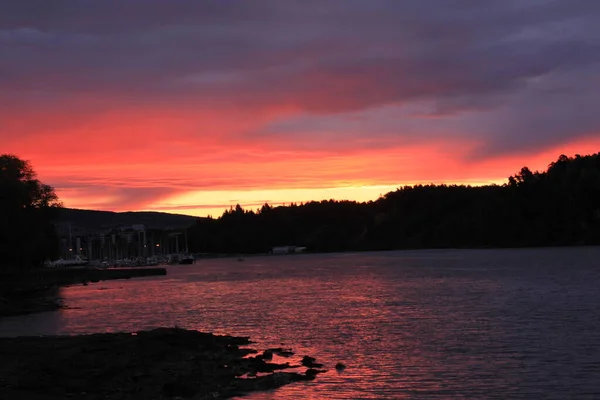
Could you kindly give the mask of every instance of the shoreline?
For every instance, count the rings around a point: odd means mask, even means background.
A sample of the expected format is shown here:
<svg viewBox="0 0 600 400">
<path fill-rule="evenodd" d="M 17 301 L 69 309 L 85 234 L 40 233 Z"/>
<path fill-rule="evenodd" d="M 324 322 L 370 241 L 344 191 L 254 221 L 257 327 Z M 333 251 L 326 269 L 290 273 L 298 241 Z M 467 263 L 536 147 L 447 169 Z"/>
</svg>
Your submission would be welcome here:
<svg viewBox="0 0 600 400">
<path fill-rule="evenodd" d="M 0 274 L 0 317 L 16 316 L 48 311 L 54 311 L 65 307 L 58 295 L 58 290 L 64 286 L 119 279 L 126 279 L 167 275 L 166 268 L 160 267 L 156 268 L 134 268 L 100 269 L 85 268 L 77 269 L 41 269 L 18 273 L 6 273 Z"/>
<path fill-rule="evenodd" d="M 295 382 L 312 380 L 323 371 L 320 364 L 307 365 L 304 361 L 279 363 L 273 362 L 273 354 L 283 359 L 294 355 L 290 350 L 268 349 L 260 354 L 255 350 L 244 347 L 252 343 L 248 337 L 221 336 L 176 328 L 159 328 L 154 330 L 131 333 L 108 333 L 74 336 L 57 336 L 0 338 L 0 398 L 17 398 L 58 400 L 63 398 L 108 399 L 170 399 L 174 398 L 223 399 L 246 394 L 253 391 L 274 389 Z M 301 369 L 303 373 L 283 371 Z"/>
</svg>

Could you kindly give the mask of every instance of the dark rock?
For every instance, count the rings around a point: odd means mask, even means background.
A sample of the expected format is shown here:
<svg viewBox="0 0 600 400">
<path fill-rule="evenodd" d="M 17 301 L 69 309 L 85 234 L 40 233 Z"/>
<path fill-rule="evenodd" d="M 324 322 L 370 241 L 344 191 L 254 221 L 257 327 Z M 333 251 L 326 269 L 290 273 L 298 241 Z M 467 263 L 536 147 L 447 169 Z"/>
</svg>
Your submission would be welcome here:
<svg viewBox="0 0 600 400">
<path fill-rule="evenodd" d="M 306 367 L 311 368 L 320 368 L 324 365 L 317 363 L 316 364 L 316 359 L 312 357 L 306 356 L 305 355 L 302 359 L 301 364 Z"/>
<path fill-rule="evenodd" d="M 173 382 L 168 382 L 163 385 L 162 393 L 169 397 L 181 397 L 188 398 L 194 396 L 196 393 L 196 389 L 189 385 L 183 382 L 177 381 Z"/>
<path fill-rule="evenodd" d="M 339 362 L 335 365 L 335 369 L 338 371 L 342 371 L 346 369 L 346 365 L 342 364 L 344 363 Z"/>
<path fill-rule="evenodd" d="M 291 372 L 276 372 L 271 374 L 250 379 L 244 379 L 239 381 L 235 386 L 235 391 L 232 392 L 238 394 L 258 390 L 272 390 L 291 383 L 299 381 L 304 381 L 313 380 L 315 376 L 309 376 L 302 374 Z M 226 395 L 231 396 L 231 392 Z"/>
<path fill-rule="evenodd" d="M 295 354 L 290 350 L 279 347 L 277 348 L 272 348 L 266 349 L 263 353 L 262 358 L 266 360 L 271 360 L 274 354 L 282 357 L 286 357 L 286 358 L 291 356 Z"/>
<path fill-rule="evenodd" d="M 316 360 L 315 358 L 308 356 L 304 356 L 301 361 L 302 365 L 315 362 Z"/>
<path fill-rule="evenodd" d="M 0 368 L 0 398 L 59 400 L 70 394 L 86 393 L 89 399 L 110 399 L 137 398 L 141 399 L 168 398 L 225 398 L 256 390 L 273 389 L 292 382 L 310 380 L 323 371 L 313 370 L 304 374 L 278 371 L 292 367 L 288 364 L 267 363 L 261 356 L 247 357 L 253 350 L 238 347 L 251 343 L 248 337 L 220 336 L 174 328 L 161 328 L 150 331 L 74 336 L 0 338 L 1 359 Z M 250 378 L 258 373 L 267 375 Z"/>
<path fill-rule="evenodd" d="M 290 350 L 288 349 L 284 349 L 280 347 L 276 348 L 272 348 L 265 350 L 282 357 L 289 357 L 295 354 Z"/>
<path fill-rule="evenodd" d="M 306 370 L 305 375 L 311 380 L 315 378 L 317 374 L 327 372 L 326 370 L 320 370 L 312 368 L 308 368 L 310 369 Z"/>
</svg>

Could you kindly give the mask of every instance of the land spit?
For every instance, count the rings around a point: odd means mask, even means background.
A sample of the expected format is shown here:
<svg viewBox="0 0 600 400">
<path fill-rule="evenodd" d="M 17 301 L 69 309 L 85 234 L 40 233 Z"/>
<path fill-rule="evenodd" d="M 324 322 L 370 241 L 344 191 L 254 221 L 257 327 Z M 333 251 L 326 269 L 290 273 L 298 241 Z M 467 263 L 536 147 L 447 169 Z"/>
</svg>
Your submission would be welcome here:
<svg viewBox="0 0 600 400">
<path fill-rule="evenodd" d="M 87 268 L 71 269 L 53 269 L 45 268 L 17 273 L 0 273 L 0 317 L 27 314 L 38 312 L 55 310 L 62 307 L 62 303 L 58 297 L 58 288 L 65 285 L 84 284 L 106 280 L 123 279 L 161 275 L 166 275 L 166 268 L 128 268 L 106 269 Z"/>
<path fill-rule="evenodd" d="M 0 399 L 56 400 L 61 399 L 142 399 L 146 400 L 183 398 L 200 399 L 223 399 L 241 395 L 252 391 L 273 389 L 293 382 L 311 380 L 322 371 L 284 363 L 280 364 L 268 362 L 274 353 L 289 356 L 293 353 L 279 349 L 270 349 L 259 355 L 256 350 L 239 347 L 253 343 L 246 337 L 222 336 L 175 328 L 161 328 L 153 330 L 130 333 L 109 333 L 75 336 L 60 336 L 0 338 Z M 290 368 L 302 368 L 304 372 L 281 372 Z"/>
</svg>

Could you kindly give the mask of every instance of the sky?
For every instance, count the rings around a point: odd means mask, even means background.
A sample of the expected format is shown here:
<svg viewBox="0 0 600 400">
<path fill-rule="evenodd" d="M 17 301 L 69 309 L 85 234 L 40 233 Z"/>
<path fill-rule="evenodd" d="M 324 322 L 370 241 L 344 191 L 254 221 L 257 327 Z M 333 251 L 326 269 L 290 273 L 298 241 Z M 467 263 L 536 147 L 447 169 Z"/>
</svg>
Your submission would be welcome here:
<svg viewBox="0 0 600 400">
<path fill-rule="evenodd" d="M 217 216 L 235 203 L 254 210 L 266 202 L 275 205 L 326 199 L 374 200 L 399 186 L 423 183 L 500 184 L 526 164 L 531 170 L 543 170 L 560 155 L 590 154 L 600 152 L 600 1 L 585 0 L 250 0 L 52 0 L 0 0 L 0 154 L 11 153 L 30 161 L 43 182 L 53 185 L 66 207 L 119 211 L 146 210 Z"/>
</svg>

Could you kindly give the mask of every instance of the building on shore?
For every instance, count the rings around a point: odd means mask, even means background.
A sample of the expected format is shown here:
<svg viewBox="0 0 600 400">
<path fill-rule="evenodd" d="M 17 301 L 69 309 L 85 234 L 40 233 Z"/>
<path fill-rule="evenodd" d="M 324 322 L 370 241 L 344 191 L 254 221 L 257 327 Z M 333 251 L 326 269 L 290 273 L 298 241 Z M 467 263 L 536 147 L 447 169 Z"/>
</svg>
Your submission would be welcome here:
<svg viewBox="0 0 600 400">
<path fill-rule="evenodd" d="M 292 254 L 303 253 L 306 249 L 306 247 L 294 246 L 275 246 L 277 247 L 273 247 L 271 253 L 274 255 L 283 255 Z"/>
</svg>

